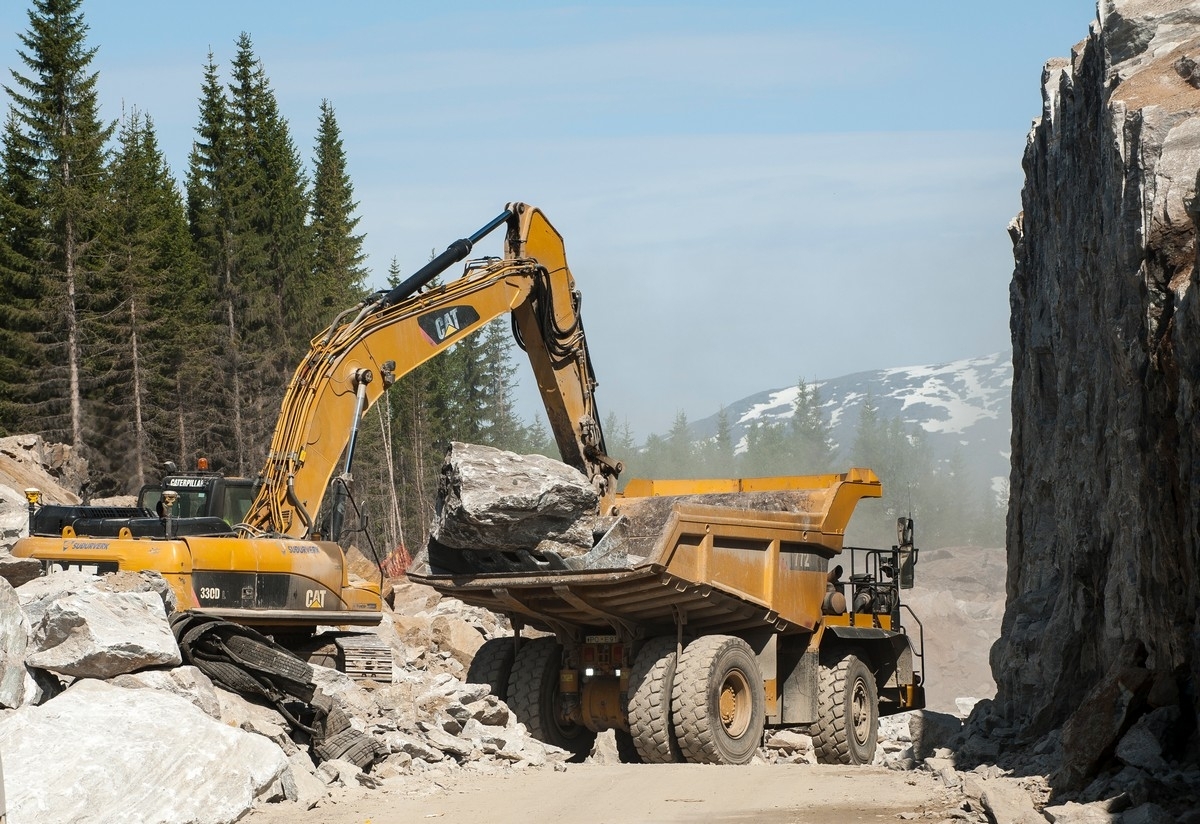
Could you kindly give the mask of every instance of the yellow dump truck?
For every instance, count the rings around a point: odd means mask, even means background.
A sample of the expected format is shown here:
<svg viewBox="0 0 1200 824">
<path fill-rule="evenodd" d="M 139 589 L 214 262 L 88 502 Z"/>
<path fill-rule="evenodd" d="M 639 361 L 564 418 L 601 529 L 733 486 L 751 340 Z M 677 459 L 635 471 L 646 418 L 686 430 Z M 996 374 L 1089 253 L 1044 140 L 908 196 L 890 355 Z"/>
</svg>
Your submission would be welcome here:
<svg viewBox="0 0 1200 824">
<path fill-rule="evenodd" d="M 486 641 L 473 662 L 468 678 L 489 685 L 538 738 L 585 756 L 598 732 L 614 728 L 623 759 L 647 762 L 747 763 L 761 746 L 766 727 L 801 727 L 811 734 L 818 761 L 856 765 L 873 761 L 879 717 L 925 706 L 920 667 L 922 640 L 911 638 L 901 621 L 900 589 L 911 587 L 916 558 L 910 518 L 899 521 L 897 544 L 887 550 L 843 547 L 846 526 L 859 500 L 882 496 L 881 482 L 870 470 L 854 469 L 844 474 L 708 481 L 630 481 L 609 511 L 616 519 L 590 552 L 572 559 L 532 552 L 450 549 L 431 542 L 408 576 L 451 596 L 510 617 L 515 636 Z M 522 635 L 526 627 L 541 631 L 535 638 Z"/>
</svg>

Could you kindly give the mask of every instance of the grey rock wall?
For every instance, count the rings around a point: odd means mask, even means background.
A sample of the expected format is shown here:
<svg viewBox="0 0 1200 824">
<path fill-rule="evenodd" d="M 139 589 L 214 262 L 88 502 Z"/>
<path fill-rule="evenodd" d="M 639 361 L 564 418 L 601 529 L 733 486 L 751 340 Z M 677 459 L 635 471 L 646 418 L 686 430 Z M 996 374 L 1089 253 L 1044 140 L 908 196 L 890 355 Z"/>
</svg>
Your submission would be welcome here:
<svg viewBox="0 0 1200 824">
<path fill-rule="evenodd" d="M 1148 670 L 1153 695 L 1176 699 L 1194 717 L 1200 680 L 1200 424 L 1200 290 L 1197 286 L 1197 179 L 1200 151 L 1200 4 L 1183 0 L 1101 0 L 1097 22 L 1069 58 L 1048 63 L 1043 74 L 1043 112 L 1030 131 L 1024 162 L 1023 212 L 1011 224 L 1015 259 L 1011 296 L 1014 363 L 1011 499 L 1009 512 L 1007 602 L 1001 637 L 991 652 L 999 710 L 1032 737 L 1062 725 L 1077 709 L 1086 714 L 1086 695 L 1109 675 L 1130 667 Z"/>
</svg>

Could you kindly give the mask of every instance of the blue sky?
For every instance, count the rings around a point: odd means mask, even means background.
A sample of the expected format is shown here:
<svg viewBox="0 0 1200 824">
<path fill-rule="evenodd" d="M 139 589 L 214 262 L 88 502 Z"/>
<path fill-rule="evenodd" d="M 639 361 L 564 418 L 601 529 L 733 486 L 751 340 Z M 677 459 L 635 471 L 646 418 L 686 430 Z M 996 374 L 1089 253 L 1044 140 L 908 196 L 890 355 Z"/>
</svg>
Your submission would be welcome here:
<svg viewBox="0 0 1200 824">
<path fill-rule="evenodd" d="M 250 34 L 303 158 L 311 159 L 320 101 L 332 102 L 341 128 L 377 286 L 394 256 L 406 272 L 485 223 L 512 199 L 540 206 L 565 237 L 600 384 L 598 402 L 631 424 L 639 438 L 666 430 L 679 411 L 697 420 L 753 392 L 870 369 L 949 361 L 1001 351 L 1009 345 L 1007 295 L 1013 260 L 1005 225 L 1019 209 L 1022 152 L 1031 120 L 1040 114 L 1040 73 L 1046 59 L 1068 55 L 1095 17 L 1094 0 L 1011 0 L 1007 2 L 824 2 L 492 3 L 331 2 L 83 0 L 106 119 L 134 106 L 153 117 L 165 155 L 182 182 L 197 116 L 202 70 L 210 50 L 226 77 L 239 33 Z M 16 56 L 30 3 L 7 0 L 0 4 L 0 66 L 25 71 Z M 531 372 L 522 371 L 521 407 L 530 416 L 538 409 Z"/>
</svg>

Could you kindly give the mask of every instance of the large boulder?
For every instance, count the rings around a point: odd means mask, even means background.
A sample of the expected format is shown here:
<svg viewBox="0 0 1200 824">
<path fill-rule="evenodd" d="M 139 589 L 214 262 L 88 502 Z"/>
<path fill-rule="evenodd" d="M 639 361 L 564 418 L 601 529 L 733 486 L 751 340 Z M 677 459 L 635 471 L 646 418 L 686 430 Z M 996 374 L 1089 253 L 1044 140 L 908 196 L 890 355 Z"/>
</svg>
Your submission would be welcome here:
<svg viewBox="0 0 1200 824">
<path fill-rule="evenodd" d="M 475 627 L 466 621 L 447 615 L 439 615 L 434 617 L 430 625 L 432 638 L 441 651 L 449 653 L 452 657 L 464 666 L 469 666 L 479 648 L 485 640 L 483 634 Z"/>
<path fill-rule="evenodd" d="M 16 708 L 36 700 L 40 697 L 41 692 L 28 671 L 25 662 L 29 642 L 30 626 L 20 606 L 16 593 L 6 580 L 0 579 L 0 708 Z"/>
<path fill-rule="evenodd" d="M 584 554 L 592 548 L 594 518 L 598 515 L 599 498 L 585 475 L 572 467 L 541 455 L 519 455 L 494 448 L 455 442 L 448 451 L 442 469 L 431 532 L 432 538 L 445 547 L 467 550 L 532 550 L 570 556 Z"/>
<path fill-rule="evenodd" d="M 0 550 L 0 578 L 4 579 L 14 587 L 19 587 L 41 576 L 42 572 L 41 562 L 33 558 L 15 557 L 5 550 Z"/>
<path fill-rule="evenodd" d="M 85 591 L 65 597 L 50 604 L 36 627 L 26 662 L 31 666 L 74 677 L 108 678 L 150 667 L 180 665 L 181 657 L 177 642 L 168 625 L 161 597 L 154 592 L 114 592 Z"/>
<path fill-rule="evenodd" d="M 181 666 L 168 669 L 143 670 L 135 673 L 124 673 L 111 679 L 108 683 L 127 689 L 154 689 L 169 692 L 187 700 L 210 716 L 218 720 L 223 720 L 221 702 L 215 686 L 207 675 L 194 666 Z"/>
<path fill-rule="evenodd" d="M 58 600 L 68 595 L 89 591 L 96 591 L 100 580 L 99 576 L 76 570 L 71 570 L 39 577 L 19 586 L 17 592 L 20 605 L 32 627 L 37 627 L 49 606 Z"/>
<path fill-rule="evenodd" d="M 226 824 L 242 817 L 256 801 L 283 797 L 294 790 L 289 764 L 281 749 L 265 738 L 238 730 L 212 719 L 183 698 L 155 690 L 125 689 L 91 679 L 80 681 L 45 706 L 27 707 L 0 720 L 0 748 L 4 755 L 4 776 L 9 817 L 11 821 L 81 824 L 134 821 L 187 824 Z"/>
<path fill-rule="evenodd" d="M 0 549 L 7 552 L 16 541 L 27 534 L 28 530 L 29 519 L 23 494 L 18 490 L 0 483 Z"/>
</svg>

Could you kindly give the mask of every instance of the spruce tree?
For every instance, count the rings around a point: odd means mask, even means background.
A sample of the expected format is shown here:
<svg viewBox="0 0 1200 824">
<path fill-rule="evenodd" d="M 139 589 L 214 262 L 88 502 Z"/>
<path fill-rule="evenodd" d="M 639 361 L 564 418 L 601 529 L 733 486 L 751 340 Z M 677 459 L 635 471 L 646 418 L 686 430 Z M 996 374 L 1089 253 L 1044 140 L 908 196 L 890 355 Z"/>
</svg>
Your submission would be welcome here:
<svg viewBox="0 0 1200 824">
<path fill-rule="evenodd" d="M 534 448 L 530 434 L 514 408 L 513 396 L 516 388 L 516 369 L 512 356 L 513 340 L 508 317 L 502 317 L 489 322 L 481 332 L 480 353 L 483 426 L 480 433 L 480 443 L 524 454 Z"/>
<path fill-rule="evenodd" d="M 637 447 L 632 429 L 627 419 L 619 421 L 615 412 L 610 412 L 604 417 L 603 428 L 610 457 L 622 462 L 624 466 L 619 481 L 623 483 L 633 477 L 639 477 L 641 459 Z M 557 449 L 552 453 L 545 453 L 557 458 Z M 541 421 L 537 418 L 534 425 L 540 425 Z"/>
<path fill-rule="evenodd" d="M 880 418 L 879 411 L 869 388 L 859 408 L 859 416 L 851 452 L 851 462 L 857 467 L 874 468 L 881 465 L 884 459 L 884 440 L 883 423 Z"/>
<path fill-rule="evenodd" d="M 210 51 L 205 67 L 199 109 L 199 118 L 186 181 L 188 222 L 194 245 L 214 300 L 210 317 L 218 329 L 221 345 L 219 359 L 215 364 L 225 378 L 209 386 L 212 401 L 223 413 L 212 415 L 205 450 L 218 464 L 232 468 L 240 475 L 247 473 L 250 448 L 244 419 L 245 391 L 242 373 L 243 354 L 242 331 L 244 307 L 241 247 L 246 241 L 246 224 L 235 184 L 238 172 L 232 117 L 215 61 Z"/>
<path fill-rule="evenodd" d="M 367 271 L 364 267 L 365 256 L 362 249 L 364 235 L 354 233 L 360 219 L 355 213 L 358 205 L 353 196 L 353 187 L 346 168 L 346 158 L 340 131 L 332 105 L 327 100 L 322 102 L 318 126 L 311 210 L 311 223 L 314 245 L 314 302 L 326 315 L 352 304 L 361 298 Z"/>
<path fill-rule="evenodd" d="M 818 474 L 831 471 L 834 458 L 834 452 L 831 429 L 823 416 L 819 391 L 815 385 L 808 385 L 802 377 L 797 384 L 797 397 L 790 422 L 789 457 L 795 462 L 793 472 L 801 474 Z"/>
<path fill-rule="evenodd" d="M 37 267 L 44 275 L 43 303 L 46 332 L 42 339 L 49 353 L 39 413 L 42 434 L 64 439 L 85 450 L 85 394 L 88 388 L 86 349 L 91 342 L 88 320 L 112 308 L 92 298 L 99 264 L 97 242 L 104 215 L 106 144 L 115 127 L 101 122 L 96 88 L 98 75 L 88 70 L 97 49 L 85 45 L 88 28 L 79 9 L 82 0 L 32 0 L 28 30 L 19 37 L 24 48 L 17 51 L 29 74 L 11 71 L 14 85 L 4 87 L 12 101 L 17 128 L 28 139 L 38 183 L 35 208 L 43 231 L 37 247 Z"/>
<path fill-rule="evenodd" d="M 455 440 L 470 443 L 482 443 L 484 435 L 489 393 L 487 354 L 484 350 L 482 340 L 477 333 L 460 338 L 452 347 L 431 361 L 439 365 L 437 378 L 432 387 L 433 391 L 430 399 L 439 429 L 435 430 L 439 440 Z"/>
<path fill-rule="evenodd" d="M 932 454 L 923 431 L 898 418 L 888 419 L 881 415 L 869 391 L 860 410 L 860 417 L 851 453 L 853 466 L 871 468 L 882 481 L 884 492 L 884 507 L 889 517 L 912 515 L 919 519 L 933 514 L 933 504 L 936 493 L 932 480 L 935 476 Z M 872 525 L 877 531 L 871 541 L 882 544 L 894 540 L 894 521 L 889 524 L 886 519 L 877 519 Z M 936 526 L 935 515 L 929 526 Z"/>
<path fill-rule="evenodd" d="M 626 481 L 631 477 L 660 478 L 668 478 L 673 477 L 670 471 L 670 463 L 666 438 L 656 433 L 652 433 L 646 438 L 636 466 L 637 470 L 633 475 L 626 477 Z"/>
<path fill-rule="evenodd" d="M 187 466 L 197 431 L 211 414 L 206 388 L 215 382 L 211 369 L 212 339 L 207 314 L 208 293 L 191 247 L 182 200 L 158 144 L 151 119 L 134 110 L 122 121 L 111 176 L 110 210 L 105 239 L 108 281 L 118 288 L 115 307 L 105 323 L 110 350 L 99 357 L 106 365 L 109 416 L 98 419 L 107 426 L 104 442 L 113 446 L 104 452 L 102 465 L 119 491 L 134 491 L 150 479 L 150 468 L 169 458 Z"/>
<path fill-rule="evenodd" d="M 36 427 L 35 384 L 28 376 L 42 373 L 44 352 L 37 338 L 38 330 L 43 327 L 44 307 L 39 300 L 43 291 L 40 261 L 40 223 L 37 206 L 38 183 L 35 150 L 29 137 L 19 130 L 14 114 L 9 113 L 0 146 L 0 435 L 29 431 Z"/>
<path fill-rule="evenodd" d="M 679 410 L 665 439 L 665 448 L 663 469 L 667 478 L 683 478 L 694 477 L 696 473 L 694 458 L 694 449 L 689 422 L 686 413 Z"/>
<path fill-rule="evenodd" d="M 558 460 L 560 458 L 559 451 L 547 425 L 540 415 L 535 415 L 534 420 L 526 427 L 525 434 L 527 445 L 523 451 L 527 454 L 538 454 Z"/>
<path fill-rule="evenodd" d="M 239 36 L 228 89 L 223 89 L 211 54 L 205 72 L 196 142 L 190 159 L 187 185 L 190 226 L 216 298 L 222 331 L 228 414 L 227 461 L 242 475 L 263 460 L 286 384 L 307 349 L 312 336 L 331 319 L 312 303 L 314 277 L 312 231 L 307 224 L 308 198 L 300 159 L 248 34 Z"/>
<path fill-rule="evenodd" d="M 275 317 L 278 322 L 275 332 L 281 344 L 282 375 L 289 376 L 308 350 L 311 338 L 328 324 L 332 316 L 357 301 L 334 295 L 327 306 L 320 298 L 322 283 L 315 277 L 313 233 L 308 221 L 310 205 L 307 180 L 301 159 L 286 122 L 279 113 L 278 104 L 261 64 L 256 62 L 254 93 L 260 116 L 257 145 L 252 147 L 262 167 L 260 179 L 263 186 L 256 219 L 264 245 L 266 269 L 258 274 L 265 277 L 266 292 L 277 299 Z M 274 388 L 280 398 L 288 380 L 285 376 Z M 269 385 L 271 376 L 281 374 L 273 370 L 266 378 Z M 250 48 L 248 38 L 243 48 Z"/>
<path fill-rule="evenodd" d="M 248 34 L 243 33 L 238 39 L 229 92 L 231 127 L 230 174 L 233 224 L 231 231 L 235 259 L 234 298 L 237 310 L 239 366 L 244 398 L 243 438 L 238 457 L 240 468 L 260 464 L 275 424 L 284 389 L 314 333 L 328 321 L 312 312 L 306 303 L 311 269 L 311 235 L 305 222 L 308 206 L 299 158 Z"/>
<path fill-rule="evenodd" d="M 717 430 L 713 438 L 705 443 L 701 449 L 701 456 L 704 469 L 704 474 L 710 477 L 726 477 L 734 474 L 734 445 L 732 439 L 732 430 L 727 410 L 723 406 L 719 409 L 717 421 Z"/>
<path fill-rule="evenodd" d="M 740 474 L 746 477 L 802 474 L 802 471 L 796 464 L 789 447 L 787 431 L 784 424 L 760 421 L 750 425 L 747 430 L 747 448 L 742 457 L 742 470 Z"/>
</svg>

